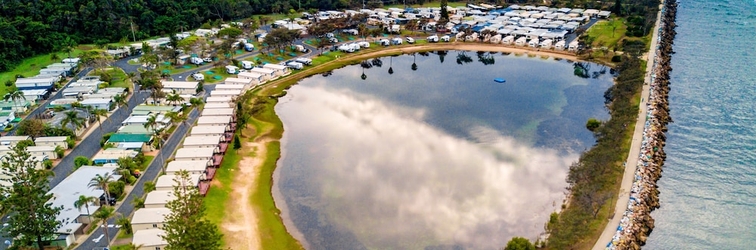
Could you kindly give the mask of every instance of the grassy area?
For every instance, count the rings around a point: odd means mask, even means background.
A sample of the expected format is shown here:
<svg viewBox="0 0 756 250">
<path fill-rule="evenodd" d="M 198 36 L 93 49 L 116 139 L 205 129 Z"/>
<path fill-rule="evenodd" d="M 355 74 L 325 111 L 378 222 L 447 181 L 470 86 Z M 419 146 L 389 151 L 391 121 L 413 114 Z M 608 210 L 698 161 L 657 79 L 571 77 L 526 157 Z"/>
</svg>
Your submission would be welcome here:
<svg viewBox="0 0 756 250">
<path fill-rule="evenodd" d="M 114 250 L 129 250 L 133 249 L 131 245 L 132 244 L 125 244 L 121 245 L 117 245 L 111 246 L 110 247 L 109 249 Z"/>
<path fill-rule="evenodd" d="M 120 87 L 130 89 L 134 88 L 132 82 L 128 77 L 126 73 L 122 69 L 115 67 L 117 68 L 107 68 L 98 70 L 94 70 L 89 73 L 89 75 L 95 75 L 100 76 L 105 73 L 109 74 L 112 78 L 111 82 L 109 83 L 108 87 Z"/>
<path fill-rule="evenodd" d="M 588 35 L 593 38 L 594 38 L 593 45 L 595 48 L 606 47 L 610 49 L 617 47 L 622 38 L 624 38 L 627 30 L 627 26 L 624 23 L 625 20 L 621 18 L 615 18 L 611 20 L 603 20 L 599 21 L 591 27 L 588 31 Z"/>
<path fill-rule="evenodd" d="M 4 72 L 0 73 L 0 96 L 2 96 L 6 93 L 6 88 L 4 84 L 7 81 L 15 81 L 17 75 L 21 75 L 25 77 L 29 77 L 34 76 L 38 74 L 40 69 L 50 64 L 60 62 L 60 60 L 52 60 L 51 58 L 52 54 L 57 54 L 60 59 L 68 57 L 68 53 L 57 52 L 59 53 L 52 53 L 40 55 L 24 59 L 18 66 L 11 71 Z M 75 57 L 83 51 L 80 49 L 75 49 L 71 54 L 72 57 Z"/>
<path fill-rule="evenodd" d="M 153 160 L 155 157 L 156 156 L 146 155 L 144 157 L 145 159 L 141 166 L 139 166 L 139 169 L 142 171 L 144 171 L 149 165 Z"/>
<path fill-rule="evenodd" d="M 133 235 L 131 234 L 126 233 L 126 230 L 119 230 L 118 234 L 116 238 L 119 239 L 129 239 L 133 237 Z"/>
<path fill-rule="evenodd" d="M 232 174 L 238 170 L 238 163 L 240 159 L 235 150 L 228 150 L 225 155 L 221 167 L 217 169 L 216 173 L 214 177 L 214 182 L 219 182 L 221 185 L 213 185 L 204 198 L 203 203 L 207 210 L 205 218 L 213 224 L 220 225 L 223 220 L 224 216 L 227 212 L 226 207 L 231 189 L 234 175 Z M 223 241 L 222 244 L 226 244 Z"/>
</svg>

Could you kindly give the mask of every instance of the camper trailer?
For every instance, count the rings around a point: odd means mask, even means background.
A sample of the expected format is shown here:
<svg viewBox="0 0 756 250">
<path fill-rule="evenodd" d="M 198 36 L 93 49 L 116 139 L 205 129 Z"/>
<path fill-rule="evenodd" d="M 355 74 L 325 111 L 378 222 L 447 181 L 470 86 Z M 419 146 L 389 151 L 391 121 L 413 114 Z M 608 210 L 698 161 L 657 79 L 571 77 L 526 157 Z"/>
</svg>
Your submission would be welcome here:
<svg viewBox="0 0 756 250">
<path fill-rule="evenodd" d="M 552 47 L 553 40 L 549 39 L 546 39 L 540 43 L 540 48 L 547 49 L 551 49 Z"/>
<path fill-rule="evenodd" d="M 439 37 L 437 35 L 433 35 L 426 38 L 426 40 L 430 43 L 435 43 L 439 41 Z"/>
<path fill-rule="evenodd" d="M 502 36 L 499 34 L 496 35 L 490 38 L 489 42 L 492 43 L 496 44 L 500 43 Z"/>
<path fill-rule="evenodd" d="M 528 43 L 528 46 L 533 48 L 537 48 L 539 45 L 539 40 L 535 39 L 531 39 Z"/>
<path fill-rule="evenodd" d="M 229 65 L 228 65 L 224 68 L 226 68 L 226 72 L 229 74 L 238 74 L 239 72 L 239 68 L 235 66 Z"/>
<path fill-rule="evenodd" d="M 415 42 L 414 38 L 410 37 L 406 37 L 406 40 L 408 44 L 414 44 Z"/>
<path fill-rule="evenodd" d="M 525 37 L 521 37 L 519 38 L 515 41 L 515 45 L 518 46 L 525 46 L 527 43 L 527 39 Z"/>
<path fill-rule="evenodd" d="M 203 81 L 204 79 L 204 75 L 202 73 L 196 72 L 198 73 L 195 73 L 191 75 L 193 79 L 197 80 L 198 81 Z"/>
<path fill-rule="evenodd" d="M 290 68 L 299 70 L 303 69 L 303 64 L 295 61 L 291 61 L 287 63 L 286 62 L 286 66 Z"/>
<path fill-rule="evenodd" d="M 391 44 L 389 40 L 387 39 L 383 39 L 379 40 L 380 45 L 385 46 L 389 46 Z"/>
<path fill-rule="evenodd" d="M 403 42 L 401 38 L 392 38 L 391 41 L 392 45 L 401 45 Z"/>
<path fill-rule="evenodd" d="M 241 61 L 241 64 L 242 68 L 246 69 L 250 69 L 254 67 L 254 63 L 250 61 Z"/>
<path fill-rule="evenodd" d="M 251 43 L 245 43 L 244 45 L 244 49 L 249 52 L 253 51 L 254 49 L 254 45 Z"/>
<path fill-rule="evenodd" d="M 361 42 L 356 43 L 363 48 L 368 48 L 370 47 L 370 43 L 365 41 L 361 41 Z"/>
<path fill-rule="evenodd" d="M 450 37 L 447 35 L 443 35 L 445 36 L 440 37 L 440 41 L 444 42 L 448 42 L 450 41 Z"/>
<path fill-rule="evenodd" d="M 560 41 L 558 42 L 554 45 L 554 47 L 555 49 L 561 51 L 565 49 L 565 41 Z"/>
<path fill-rule="evenodd" d="M 514 41 L 514 36 L 510 36 L 512 35 L 505 37 L 504 37 L 501 42 L 502 44 L 511 45 Z"/>
<path fill-rule="evenodd" d="M 573 51 L 573 52 L 578 50 L 579 49 L 579 45 L 578 41 L 574 41 L 570 43 L 568 47 L 568 51 Z"/>
<path fill-rule="evenodd" d="M 311 65 L 312 63 L 312 59 L 308 58 L 297 58 L 293 61 L 301 63 L 305 65 Z"/>
</svg>

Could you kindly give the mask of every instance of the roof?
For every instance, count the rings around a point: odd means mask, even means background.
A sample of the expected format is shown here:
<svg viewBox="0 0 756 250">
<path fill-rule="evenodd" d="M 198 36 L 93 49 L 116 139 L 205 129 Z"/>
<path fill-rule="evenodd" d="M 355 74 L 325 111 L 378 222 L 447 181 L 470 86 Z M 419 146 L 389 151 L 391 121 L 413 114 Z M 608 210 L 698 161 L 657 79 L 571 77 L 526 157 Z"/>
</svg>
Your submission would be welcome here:
<svg viewBox="0 0 756 250">
<path fill-rule="evenodd" d="M 216 102 L 227 103 L 232 101 L 233 97 L 227 96 L 211 96 L 206 99 L 206 103 L 211 103 Z"/>
<path fill-rule="evenodd" d="M 198 82 L 188 81 L 162 81 L 163 88 L 166 89 L 196 89 L 198 85 Z"/>
<path fill-rule="evenodd" d="M 66 136 L 52 136 L 50 137 L 39 137 L 35 138 L 35 142 L 64 142 L 69 138 Z"/>
<path fill-rule="evenodd" d="M 21 90 L 24 96 L 38 96 L 46 94 L 49 91 L 46 89 L 30 89 L 28 90 Z"/>
<path fill-rule="evenodd" d="M 155 187 L 158 188 L 168 188 L 173 187 L 176 183 L 174 180 L 175 177 L 176 179 L 176 175 L 168 174 L 159 177 L 155 183 Z M 189 177 L 191 181 L 191 185 L 194 187 L 198 185 L 201 175 L 199 174 L 190 174 Z"/>
<path fill-rule="evenodd" d="M 120 149 L 141 149 L 145 142 L 121 142 L 117 143 L 116 147 Z"/>
<path fill-rule="evenodd" d="M 223 96 L 232 95 L 237 96 L 235 95 L 240 95 L 242 91 L 241 89 L 234 89 L 236 90 L 230 89 L 232 90 L 215 90 L 210 93 L 210 97 Z"/>
<path fill-rule="evenodd" d="M 247 84 L 251 83 L 251 80 L 247 79 L 235 78 L 227 78 L 225 81 L 225 83 L 238 83 L 236 84 L 232 84 L 228 85 L 224 84 L 216 84 L 216 89 L 220 86 L 222 85 L 231 86 L 237 85 L 239 83 L 243 84 Z M 239 72 L 239 76 L 243 76 L 250 75 L 249 77 L 251 77 L 256 78 L 260 76 L 259 74 L 245 72 L 241 72 L 240 74 Z"/>
<path fill-rule="evenodd" d="M 133 134 L 152 134 L 152 132 L 147 128 L 140 124 L 134 124 L 132 125 L 125 125 L 118 129 L 118 133 Z"/>
<path fill-rule="evenodd" d="M 234 109 L 232 108 L 219 108 L 217 109 L 203 109 L 203 110 L 200 116 L 226 116 L 233 115 L 234 113 Z"/>
<path fill-rule="evenodd" d="M 181 148 L 176 151 L 175 158 L 178 159 L 195 158 L 193 157 L 209 158 L 213 156 L 214 154 L 214 148 Z"/>
<path fill-rule="evenodd" d="M 197 121 L 197 125 L 216 124 L 226 124 L 230 123 L 232 117 L 229 115 L 225 116 L 211 116 L 199 117 Z M 222 105 L 224 104 L 220 104 L 218 105 Z"/>
<path fill-rule="evenodd" d="M 85 99 L 79 103 L 83 104 L 81 105 L 90 105 L 103 104 L 107 104 L 111 103 L 111 99 L 106 99 L 88 98 L 90 99 Z"/>
<path fill-rule="evenodd" d="M 190 135 L 211 134 L 222 134 L 227 131 L 226 130 L 226 126 L 222 125 L 200 125 L 193 127 L 191 130 Z"/>
<path fill-rule="evenodd" d="M 133 150 L 131 150 L 114 148 L 110 148 L 101 151 L 97 153 L 93 158 L 92 156 L 92 160 L 107 160 L 118 159 L 123 157 L 127 157 L 132 158 L 134 157 L 139 153 Z"/>
<path fill-rule="evenodd" d="M 271 74 L 275 72 L 275 70 L 266 68 L 262 68 L 256 67 L 249 70 L 252 72 L 258 72 L 266 74 Z"/>
<path fill-rule="evenodd" d="M 161 229 L 146 229 L 144 230 L 138 230 L 134 232 L 133 237 L 132 244 L 136 246 L 149 247 L 155 247 L 164 246 L 168 244 L 162 237 L 166 233 Z"/>
<path fill-rule="evenodd" d="M 150 111 L 154 113 L 165 113 L 171 111 L 178 111 L 182 108 L 181 107 L 167 106 L 144 105 L 139 105 L 133 108 L 134 111 Z"/>
<path fill-rule="evenodd" d="M 169 173 L 173 172 L 177 172 L 181 170 L 185 170 L 190 172 L 203 171 L 207 168 L 208 161 L 200 161 L 182 160 L 173 161 L 169 162 L 166 168 L 166 172 Z"/>
<path fill-rule="evenodd" d="M 221 138 L 221 136 L 217 136 L 197 135 L 191 135 L 187 137 L 183 141 L 182 145 L 189 146 L 210 145 L 216 145 L 220 142 Z"/>
<path fill-rule="evenodd" d="M 238 77 L 259 78 L 263 75 L 262 74 L 254 72 L 242 72 L 238 74 Z M 247 79 L 240 79 L 243 81 L 229 81 L 232 82 L 239 82 L 246 81 L 245 84 L 252 82 Z M 228 78 L 227 81 L 228 83 Z"/>
<path fill-rule="evenodd" d="M 216 90 L 236 89 L 243 89 L 246 87 L 240 84 L 216 84 L 215 89 Z M 244 80 L 242 81 L 246 81 L 248 80 Z M 228 80 L 227 78 L 226 80 Z"/>
<path fill-rule="evenodd" d="M 57 207 L 61 206 L 63 207 L 56 219 L 64 222 L 60 231 L 65 232 L 70 229 L 74 232 L 80 225 L 74 222 L 76 218 L 87 213 L 86 209 L 79 210 L 72 205 L 81 195 L 99 197 L 105 193 L 100 189 L 88 187 L 90 180 L 97 175 L 104 175 L 107 173 L 113 173 L 117 167 L 97 166 L 82 166 L 68 176 L 56 186 L 51 189 L 49 193 L 53 194 L 52 206 Z M 90 204 L 89 210 L 92 214 L 99 209 L 99 203 L 94 204 Z M 114 180 L 120 179 L 121 175 L 112 175 Z"/>
<path fill-rule="evenodd" d="M 32 139 L 28 136 L 4 136 L 0 137 L 0 142 L 17 142 Z"/>
<path fill-rule="evenodd" d="M 120 142 L 140 142 L 145 143 L 150 141 L 152 137 L 150 134 L 127 134 L 117 133 L 112 135 L 108 141 L 109 142 L 115 143 Z"/>
<path fill-rule="evenodd" d="M 162 223 L 165 219 L 166 215 L 170 214 L 170 210 L 167 208 L 142 208 L 135 211 L 132 220 L 132 224 L 155 224 Z"/>
<path fill-rule="evenodd" d="M 53 84 L 56 80 L 56 78 L 52 77 L 46 77 L 44 78 L 18 78 L 15 83 L 18 85 L 21 84 L 29 84 L 38 83 Z"/>
<path fill-rule="evenodd" d="M 147 122 L 147 120 L 153 115 L 132 115 L 123 121 L 122 124 L 133 123 L 143 124 Z M 168 118 L 161 114 L 157 115 L 156 120 L 158 123 L 162 123 L 165 124 L 170 123 L 170 118 Z"/>
<path fill-rule="evenodd" d="M 172 191 L 156 191 L 158 190 L 148 193 L 145 199 L 145 204 L 165 204 L 173 198 Z"/>
<path fill-rule="evenodd" d="M 55 147 L 49 146 L 28 146 L 26 149 L 26 151 L 33 152 L 53 152 L 55 151 Z"/>
<path fill-rule="evenodd" d="M 207 103 L 202 106 L 206 109 L 216 109 L 229 108 L 231 107 L 231 103 L 214 102 L 212 103 Z"/>
</svg>

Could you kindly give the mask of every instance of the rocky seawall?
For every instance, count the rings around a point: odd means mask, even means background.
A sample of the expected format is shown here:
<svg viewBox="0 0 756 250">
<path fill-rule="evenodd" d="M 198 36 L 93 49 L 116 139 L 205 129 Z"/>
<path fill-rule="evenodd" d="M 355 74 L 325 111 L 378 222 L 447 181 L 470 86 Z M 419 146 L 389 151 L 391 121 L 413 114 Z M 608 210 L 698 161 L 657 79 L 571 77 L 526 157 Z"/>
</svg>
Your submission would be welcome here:
<svg viewBox="0 0 756 250">
<path fill-rule="evenodd" d="M 669 73 L 672 69 L 670 63 L 671 55 L 674 53 L 672 47 L 675 34 L 675 20 L 677 8 L 677 0 L 666 0 L 663 5 L 659 28 L 658 44 L 651 53 L 656 53 L 655 61 L 648 63 L 653 63 L 651 79 L 647 104 L 648 112 L 644 126 L 641 149 L 632 187 L 630 191 L 630 200 L 615 234 L 606 249 L 640 249 L 645 243 L 648 236 L 654 228 L 654 220 L 649 213 L 659 207 L 659 192 L 656 184 L 662 173 L 662 167 L 666 158 L 664 147 L 666 139 L 667 124 L 672 122 L 669 112 L 668 98 L 670 89 L 669 82 Z"/>
</svg>

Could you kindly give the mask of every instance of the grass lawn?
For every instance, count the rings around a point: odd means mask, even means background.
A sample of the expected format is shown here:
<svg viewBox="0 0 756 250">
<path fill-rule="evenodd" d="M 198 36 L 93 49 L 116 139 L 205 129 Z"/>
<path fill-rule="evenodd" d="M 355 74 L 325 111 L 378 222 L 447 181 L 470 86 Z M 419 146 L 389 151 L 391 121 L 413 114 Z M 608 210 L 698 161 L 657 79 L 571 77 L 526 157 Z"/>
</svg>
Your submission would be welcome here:
<svg viewBox="0 0 756 250">
<path fill-rule="evenodd" d="M 234 174 L 238 169 L 238 163 L 240 158 L 235 150 L 228 150 L 225 155 L 221 167 L 217 169 L 213 182 L 219 181 L 220 185 L 213 185 L 209 190 L 203 200 L 203 203 L 207 209 L 205 217 L 207 220 L 216 225 L 220 225 L 226 213 L 226 205 L 228 201 L 231 190 Z M 226 244 L 223 241 L 222 244 Z"/>
<path fill-rule="evenodd" d="M 131 248 L 131 244 L 125 244 L 123 245 L 118 245 L 110 246 L 110 248 L 108 249 L 115 250 L 129 250 L 134 248 Z"/>
<path fill-rule="evenodd" d="M 129 80 L 126 73 L 122 69 L 115 67 L 117 68 L 108 68 L 100 70 L 94 71 L 94 70 L 89 73 L 89 75 L 101 75 L 102 73 L 106 73 L 111 74 L 112 80 L 107 87 L 121 87 L 129 89 L 132 89 L 133 87 L 131 80 Z"/>
<path fill-rule="evenodd" d="M 145 155 L 144 157 L 145 159 L 143 163 L 139 168 L 140 171 L 144 171 L 149 165 L 153 160 L 155 157 L 156 156 Z"/>
<path fill-rule="evenodd" d="M 24 59 L 20 64 L 16 66 L 13 70 L 5 72 L 0 73 L 0 96 L 4 96 L 6 92 L 6 88 L 4 84 L 7 81 L 15 81 L 17 75 L 22 75 L 26 77 L 34 76 L 38 74 L 40 69 L 50 64 L 59 62 L 64 58 L 68 57 L 67 53 L 58 52 L 57 54 L 60 59 L 55 61 L 51 60 L 51 56 L 53 53 L 44 54 Z M 71 54 L 72 57 L 75 57 L 80 54 L 83 50 L 79 49 L 75 49 Z"/>
<path fill-rule="evenodd" d="M 132 234 L 128 234 L 127 235 L 126 230 L 119 230 L 118 234 L 116 238 L 119 239 L 127 239 L 133 237 L 133 235 Z"/>
<path fill-rule="evenodd" d="M 627 30 L 627 26 L 624 23 L 625 20 L 620 18 L 616 18 L 611 20 L 603 20 L 598 22 L 591 27 L 588 31 L 588 35 L 595 38 L 593 45 L 596 48 L 603 47 L 612 48 L 618 45 L 618 42 L 624 37 Z"/>
</svg>

